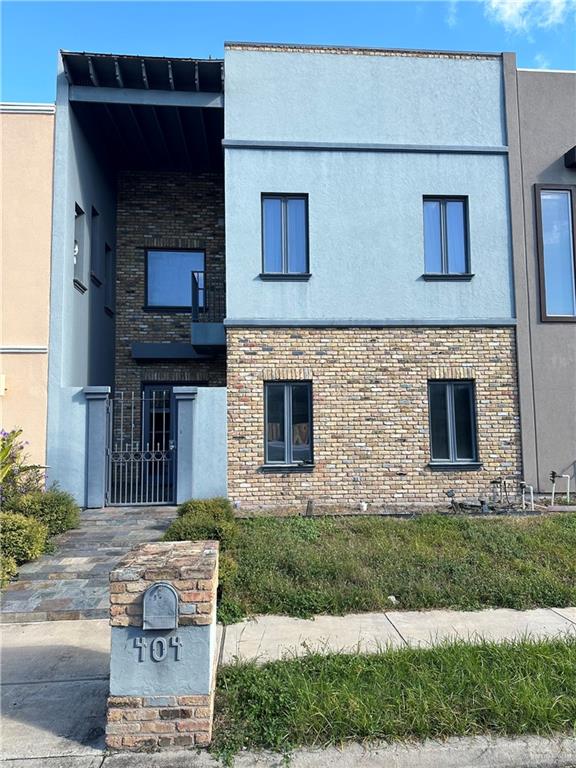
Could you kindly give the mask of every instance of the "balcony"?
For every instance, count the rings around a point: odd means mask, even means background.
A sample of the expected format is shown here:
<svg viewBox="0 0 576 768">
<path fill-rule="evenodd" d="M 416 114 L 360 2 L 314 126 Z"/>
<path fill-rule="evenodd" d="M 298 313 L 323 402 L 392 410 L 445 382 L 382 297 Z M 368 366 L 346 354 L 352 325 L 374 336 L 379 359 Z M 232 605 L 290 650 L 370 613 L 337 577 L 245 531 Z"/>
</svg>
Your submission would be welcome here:
<svg viewBox="0 0 576 768">
<path fill-rule="evenodd" d="M 226 345 L 226 339 L 224 326 L 225 308 L 225 295 L 223 286 L 217 289 L 204 283 L 205 276 L 198 273 L 192 273 L 192 306 L 191 329 L 191 342 L 194 348 L 201 352 L 207 352 L 211 349 L 215 350 Z"/>
</svg>

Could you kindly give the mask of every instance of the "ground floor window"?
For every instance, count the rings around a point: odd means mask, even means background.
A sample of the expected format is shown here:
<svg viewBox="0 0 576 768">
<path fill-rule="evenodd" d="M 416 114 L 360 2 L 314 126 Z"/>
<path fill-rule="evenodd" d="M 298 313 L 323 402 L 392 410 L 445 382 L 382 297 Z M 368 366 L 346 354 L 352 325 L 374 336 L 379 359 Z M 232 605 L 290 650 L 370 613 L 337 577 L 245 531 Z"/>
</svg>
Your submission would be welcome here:
<svg viewBox="0 0 576 768">
<path fill-rule="evenodd" d="M 312 440 L 312 393 L 311 382 L 267 382 L 265 386 L 265 464 L 311 464 L 313 459 Z"/>
<path fill-rule="evenodd" d="M 476 418 L 474 398 L 474 381 L 458 381 L 436 380 L 428 383 L 431 454 L 432 463 L 468 463 L 477 461 L 476 432 Z"/>
</svg>

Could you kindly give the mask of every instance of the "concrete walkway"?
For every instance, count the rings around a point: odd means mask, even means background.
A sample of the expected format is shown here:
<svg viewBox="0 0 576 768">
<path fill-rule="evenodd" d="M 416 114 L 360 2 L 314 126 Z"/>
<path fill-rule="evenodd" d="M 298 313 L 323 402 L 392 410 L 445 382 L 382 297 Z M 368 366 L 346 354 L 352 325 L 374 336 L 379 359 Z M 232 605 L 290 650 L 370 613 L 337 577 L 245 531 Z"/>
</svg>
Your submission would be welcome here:
<svg viewBox="0 0 576 768">
<path fill-rule="evenodd" d="M 0 623 L 107 618 L 109 610 L 109 572 L 129 549 L 140 543 L 158 540 L 176 515 L 175 508 L 165 507 L 112 507 L 99 510 L 86 510 L 81 513 L 81 526 L 54 539 L 54 552 L 22 566 L 17 581 L 11 584 L 3 591 L 0 612 Z"/>
<path fill-rule="evenodd" d="M 83 768 L 101 766 L 104 753 L 104 732 L 106 701 L 108 690 L 110 631 L 107 619 L 5 624 L 0 627 L 2 716 L 2 759 L 14 768 L 44 766 Z M 474 612 L 434 611 L 352 615 L 343 617 L 319 616 L 312 620 L 293 619 L 288 617 L 264 616 L 220 629 L 218 637 L 220 664 L 229 664 L 238 659 L 262 662 L 317 651 L 376 651 L 387 646 L 427 645 L 446 638 L 459 638 L 476 641 L 482 637 L 501 640 L 527 635 L 547 638 L 576 634 L 576 607 L 527 611 L 497 610 Z M 105 767 L 173 765 L 159 762 L 121 762 L 115 757 L 106 759 Z M 344 762 L 341 766 L 366 765 L 405 766 L 409 762 Z M 329 763 L 307 757 L 299 765 L 321 766 Z M 238 764 L 272 766 L 276 762 L 255 762 Z M 211 763 L 193 762 L 188 752 L 189 765 L 207 766 Z M 570 765 L 566 763 L 540 762 L 533 765 Z M 517 763 L 494 762 L 485 765 L 521 765 Z M 440 764 L 464 766 L 465 762 Z"/>
</svg>

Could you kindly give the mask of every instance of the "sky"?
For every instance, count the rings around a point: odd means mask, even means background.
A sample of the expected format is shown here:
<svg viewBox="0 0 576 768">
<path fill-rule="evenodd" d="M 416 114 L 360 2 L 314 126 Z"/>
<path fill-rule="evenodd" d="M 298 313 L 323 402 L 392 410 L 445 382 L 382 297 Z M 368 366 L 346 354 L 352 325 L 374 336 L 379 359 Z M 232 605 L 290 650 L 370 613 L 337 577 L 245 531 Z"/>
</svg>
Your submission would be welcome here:
<svg viewBox="0 0 576 768">
<path fill-rule="evenodd" d="M 515 51 L 520 68 L 576 69 L 576 0 L 399 0 L 387 2 L 334 2 L 330 0 L 319 2 L 227 2 L 215 0 L 211 2 L 155 2 L 103 0 L 99 2 L 0 0 L 1 50 L 0 101 L 54 102 L 57 53 L 59 49 L 109 53 L 214 58 L 222 58 L 224 41 L 280 42 L 398 48 L 415 48 L 468 51 Z"/>
</svg>

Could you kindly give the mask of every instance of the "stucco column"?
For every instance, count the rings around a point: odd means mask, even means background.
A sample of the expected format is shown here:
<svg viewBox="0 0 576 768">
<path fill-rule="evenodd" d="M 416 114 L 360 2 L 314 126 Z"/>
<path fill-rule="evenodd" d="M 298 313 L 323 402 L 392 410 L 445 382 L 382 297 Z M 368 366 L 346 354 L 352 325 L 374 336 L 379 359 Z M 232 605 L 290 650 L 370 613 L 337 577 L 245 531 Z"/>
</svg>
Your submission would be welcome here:
<svg viewBox="0 0 576 768">
<path fill-rule="evenodd" d="M 176 405 L 177 433 L 176 466 L 176 503 L 180 504 L 193 497 L 193 452 L 194 406 L 197 394 L 197 387 L 173 387 L 173 393 Z"/>
<path fill-rule="evenodd" d="M 83 388 L 87 403 L 87 437 L 86 441 L 87 449 L 85 500 L 85 507 L 90 508 L 102 508 L 105 504 L 106 476 L 107 420 L 107 409 L 110 392 L 110 386 L 92 386 Z"/>
</svg>

